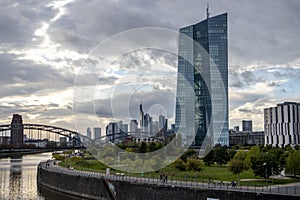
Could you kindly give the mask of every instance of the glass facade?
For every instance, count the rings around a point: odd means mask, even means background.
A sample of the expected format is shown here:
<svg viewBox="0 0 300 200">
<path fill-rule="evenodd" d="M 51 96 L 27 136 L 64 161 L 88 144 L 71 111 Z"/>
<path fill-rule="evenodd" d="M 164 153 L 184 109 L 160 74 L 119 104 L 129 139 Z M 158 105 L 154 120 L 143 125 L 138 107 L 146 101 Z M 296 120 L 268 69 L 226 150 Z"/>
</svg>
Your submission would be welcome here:
<svg viewBox="0 0 300 200">
<path fill-rule="evenodd" d="M 176 128 L 181 135 L 183 142 L 193 136 L 194 140 L 191 146 L 200 147 L 206 141 L 213 145 L 219 143 L 222 145 L 229 145 L 228 116 L 228 51 L 227 28 L 227 13 L 212 17 L 193 25 L 179 29 L 178 68 L 176 104 L 176 115 L 175 120 Z"/>
</svg>

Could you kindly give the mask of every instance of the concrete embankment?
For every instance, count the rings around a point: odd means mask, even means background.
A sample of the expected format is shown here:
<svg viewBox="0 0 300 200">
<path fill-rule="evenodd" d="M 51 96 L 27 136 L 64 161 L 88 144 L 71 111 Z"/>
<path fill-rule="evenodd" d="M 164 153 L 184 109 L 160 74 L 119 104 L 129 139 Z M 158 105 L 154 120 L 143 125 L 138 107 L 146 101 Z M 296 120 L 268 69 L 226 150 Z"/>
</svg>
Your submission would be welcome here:
<svg viewBox="0 0 300 200">
<path fill-rule="evenodd" d="M 244 199 L 251 200 L 295 200 L 300 199 L 300 196 L 290 195 L 273 194 L 268 192 L 248 191 L 234 190 L 230 189 L 208 188 L 207 185 L 185 184 L 175 181 L 171 183 L 162 183 L 156 179 L 149 179 L 123 176 L 103 175 L 105 174 L 90 172 L 85 172 L 74 170 L 70 170 L 54 165 L 50 161 L 50 164 L 43 163 L 39 165 L 37 179 L 39 187 L 51 189 L 51 190 L 86 199 L 94 199 L 141 200 L 151 200 L 155 199 L 160 200 L 171 200 L 195 199 L 204 200 L 209 199 L 232 200 L 240 200 Z"/>
</svg>

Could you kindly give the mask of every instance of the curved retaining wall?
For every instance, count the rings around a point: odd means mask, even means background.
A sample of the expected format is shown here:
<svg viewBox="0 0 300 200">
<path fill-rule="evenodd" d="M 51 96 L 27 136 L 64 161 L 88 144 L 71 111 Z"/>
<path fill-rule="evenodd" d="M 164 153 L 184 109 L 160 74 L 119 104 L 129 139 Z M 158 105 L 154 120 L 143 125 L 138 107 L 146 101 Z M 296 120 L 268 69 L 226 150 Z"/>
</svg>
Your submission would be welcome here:
<svg viewBox="0 0 300 200">
<path fill-rule="evenodd" d="M 210 198 L 224 200 L 240 200 L 244 199 L 251 200 L 295 200 L 300 199 L 300 196 L 293 196 L 273 194 L 257 192 L 239 191 L 205 188 L 195 188 L 184 186 L 167 185 L 138 181 L 138 179 L 130 178 L 106 176 L 104 174 L 88 172 L 78 172 L 75 170 L 70 170 L 54 166 L 48 166 L 44 164 L 39 164 L 37 178 L 39 188 L 45 188 L 64 193 L 70 195 L 87 199 L 94 199 L 141 200 L 139 199 L 147 200 L 151 200 L 155 199 L 160 200 L 173 200 L 194 199 L 205 200 Z"/>
</svg>

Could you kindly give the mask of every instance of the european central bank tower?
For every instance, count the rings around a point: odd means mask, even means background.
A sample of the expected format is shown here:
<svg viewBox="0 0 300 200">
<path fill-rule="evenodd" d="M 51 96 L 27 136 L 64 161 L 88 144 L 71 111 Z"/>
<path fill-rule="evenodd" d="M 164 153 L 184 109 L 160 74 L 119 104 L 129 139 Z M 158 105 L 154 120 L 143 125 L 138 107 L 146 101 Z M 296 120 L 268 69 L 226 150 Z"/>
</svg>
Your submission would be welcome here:
<svg viewBox="0 0 300 200">
<path fill-rule="evenodd" d="M 193 142 L 190 143 L 190 147 L 200 148 L 203 145 L 211 144 L 212 146 L 216 144 L 229 145 L 228 116 L 228 55 L 227 22 L 227 13 L 211 17 L 207 16 L 207 19 L 193 25 L 179 29 L 178 56 L 178 72 L 177 81 L 176 104 L 176 109 L 175 124 L 177 132 L 181 134 L 181 144 L 189 139 L 193 138 Z"/>
</svg>

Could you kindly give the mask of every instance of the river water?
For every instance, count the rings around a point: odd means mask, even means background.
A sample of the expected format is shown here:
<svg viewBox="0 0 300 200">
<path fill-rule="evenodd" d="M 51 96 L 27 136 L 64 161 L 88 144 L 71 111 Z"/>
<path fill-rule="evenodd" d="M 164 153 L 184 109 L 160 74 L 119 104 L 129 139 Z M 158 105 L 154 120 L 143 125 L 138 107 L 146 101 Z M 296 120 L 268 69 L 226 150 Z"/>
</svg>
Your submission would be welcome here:
<svg viewBox="0 0 300 200">
<path fill-rule="evenodd" d="M 42 200 L 46 199 L 38 192 L 37 187 L 37 183 L 36 179 L 37 173 L 37 166 L 40 161 L 46 160 L 51 158 L 51 153 L 42 153 L 38 154 L 30 155 L 17 156 L 6 158 L 0 158 L 0 200 L 17 200 L 42 199 Z"/>
</svg>

